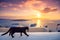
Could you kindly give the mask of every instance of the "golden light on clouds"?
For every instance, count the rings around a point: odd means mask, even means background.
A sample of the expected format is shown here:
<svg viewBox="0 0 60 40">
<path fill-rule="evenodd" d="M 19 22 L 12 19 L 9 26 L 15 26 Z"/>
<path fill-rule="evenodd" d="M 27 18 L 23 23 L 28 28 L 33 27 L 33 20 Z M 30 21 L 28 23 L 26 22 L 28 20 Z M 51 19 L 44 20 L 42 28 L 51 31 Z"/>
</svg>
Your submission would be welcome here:
<svg viewBox="0 0 60 40">
<path fill-rule="evenodd" d="M 31 9 L 26 9 L 24 10 L 20 10 L 19 12 L 19 10 L 15 12 L 13 12 L 7 13 L 9 12 L 2 14 L 0 14 L 1 18 L 3 15 L 4 18 L 8 18 L 9 20 L 9 18 L 14 19 L 28 19 L 37 18 L 41 18 L 42 15 L 41 14 L 39 11 Z M 15 8 L 12 10 L 17 10 Z"/>
<path fill-rule="evenodd" d="M 39 18 L 37 19 L 41 18 L 42 14 L 40 11 L 34 10 L 34 11 L 33 15 L 34 13 L 36 17 L 34 18 Z"/>
</svg>

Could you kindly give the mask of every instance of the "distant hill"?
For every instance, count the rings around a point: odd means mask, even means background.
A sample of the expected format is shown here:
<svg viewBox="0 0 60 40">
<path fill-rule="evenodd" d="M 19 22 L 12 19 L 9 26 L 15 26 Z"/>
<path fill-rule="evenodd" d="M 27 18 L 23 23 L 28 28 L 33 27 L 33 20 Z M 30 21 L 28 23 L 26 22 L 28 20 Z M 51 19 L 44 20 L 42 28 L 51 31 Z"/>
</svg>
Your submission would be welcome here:
<svg viewBox="0 0 60 40">
<path fill-rule="evenodd" d="M 16 20 L 11 20 L 14 21 L 29 21 L 25 19 L 14 19 Z"/>
<path fill-rule="evenodd" d="M 1 20 L 5 20 L 16 21 L 30 21 L 26 19 L 0 19 Z"/>
</svg>

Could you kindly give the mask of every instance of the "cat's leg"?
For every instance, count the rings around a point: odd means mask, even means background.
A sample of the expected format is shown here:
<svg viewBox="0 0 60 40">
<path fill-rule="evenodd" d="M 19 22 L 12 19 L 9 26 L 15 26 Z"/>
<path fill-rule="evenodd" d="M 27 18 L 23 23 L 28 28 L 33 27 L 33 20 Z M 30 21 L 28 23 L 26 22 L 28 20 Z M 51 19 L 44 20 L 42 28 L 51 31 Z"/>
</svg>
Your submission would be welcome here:
<svg viewBox="0 0 60 40">
<path fill-rule="evenodd" d="M 22 36 L 22 32 L 20 32 L 21 37 Z"/>
<path fill-rule="evenodd" d="M 30 36 L 25 32 L 27 31 L 23 32 L 26 36 Z"/>
<path fill-rule="evenodd" d="M 10 31 L 9 33 L 9 37 L 11 35 Z"/>
<path fill-rule="evenodd" d="M 11 33 L 11 37 L 14 38 L 13 34 L 15 33 Z"/>
</svg>

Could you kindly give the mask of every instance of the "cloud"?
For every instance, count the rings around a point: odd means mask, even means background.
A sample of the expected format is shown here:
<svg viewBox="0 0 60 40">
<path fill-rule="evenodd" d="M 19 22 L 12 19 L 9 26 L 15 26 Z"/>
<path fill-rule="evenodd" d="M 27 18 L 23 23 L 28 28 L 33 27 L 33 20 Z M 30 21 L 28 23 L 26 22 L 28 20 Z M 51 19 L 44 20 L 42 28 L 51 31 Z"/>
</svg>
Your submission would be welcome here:
<svg viewBox="0 0 60 40">
<path fill-rule="evenodd" d="M 45 8 L 41 11 L 44 13 L 47 13 L 57 11 L 57 8 L 52 8 L 54 9 L 50 8 Z"/>
<path fill-rule="evenodd" d="M 23 8 L 23 3 L 19 4 L 21 3 L 17 4 L 15 4 L 11 3 L 1 2 L 0 4 L 0 8 L 3 10 L 8 10 L 6 9 L 13 10 L 18 10 Z"/>
<path fill-rule="evenodd" d="M 60 0 L 40 0 L 42 1 L 46 3 L 47 3 L 48 6 L 55 6 L 60 8 Z"/>
<path fill-rule="evenodd" d="M 54 1 L 50 0 L 45 1 L 47 0 L 1 0 L 0 2 L 0 6 L 4 11 L 4 7 L 6 11 L 6 9 L 15 10 L 25 9 L 23 10 L 28 9 L 32 9 L 44 12 L 45 13 L 57 11 L 57 9 L 53 7 L 57 7 L 55 3 L 55 1 L 56 1 L 59 2 L 56 0 Z M 53 6 L 53 4 L 54 4 L 54 5 Z M 53 8 L 55 9 L 52 9 Z"/>
<path fill-rule="evenodd" d="M 10 3 L 17 4 L 22 2 L 26 2 L 28 0 L 0 0 L 0 4 L 2 2 Z"/>
<path fill-rule="evenodd" d="M 46 5 L 41 1 L 31 0 L 19 0 L 21 1 L 17 0 L 18 1 L 15 0 L 15 1 L 13 0 L 15 2 L 16 1 L 17 3 L 13 3 L 12 0 L 8 0 L 10 1 L 4 0 L 5 1 L 2 0 L 0 4 L 1 7 L 4 8 L 8 8 L 15 9 L 13 8 L 18 9 L 23 9 L 27 8 L 31 9 L 29 8 L 34 9 L 38 9 L 43 8 L 41 7 Z M 3 8 L 3 10 L 4 10 L 4 9 Z"/>
</svg>

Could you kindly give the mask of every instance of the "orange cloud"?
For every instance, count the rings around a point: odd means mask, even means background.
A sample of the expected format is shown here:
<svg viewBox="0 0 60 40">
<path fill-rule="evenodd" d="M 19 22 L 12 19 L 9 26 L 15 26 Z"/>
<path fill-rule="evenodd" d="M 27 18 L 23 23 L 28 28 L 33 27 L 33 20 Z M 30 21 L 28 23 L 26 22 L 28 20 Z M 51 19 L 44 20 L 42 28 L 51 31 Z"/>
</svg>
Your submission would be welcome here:
<svg viewBox="0 0 60 40">
<path fill-rule="evenodd" d="M 57 8 L 51 9 L 53 8 L 45 8 L 41 11 L 44 13 L 47 13 L 57 11 Z"/>
</svg>

